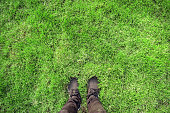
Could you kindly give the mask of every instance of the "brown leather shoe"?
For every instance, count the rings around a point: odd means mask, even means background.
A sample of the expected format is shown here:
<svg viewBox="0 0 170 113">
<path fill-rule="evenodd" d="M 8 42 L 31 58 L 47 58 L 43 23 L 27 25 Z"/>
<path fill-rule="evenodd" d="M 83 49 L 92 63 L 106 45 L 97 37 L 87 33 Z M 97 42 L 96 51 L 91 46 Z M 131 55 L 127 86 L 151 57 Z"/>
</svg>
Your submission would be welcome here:
<svg viewBox="0 0 170 113">
<path fill-rule="evenodd" d="M 82 100 L 78 89 L 78 85 L 77 78 L 73 77 L 72 77 L 68 86 L 68 91 L 70 98 L 74 98 L 73 100 L 75 101 L 76 104 L 77 106 L 79 110 L 80 106 Z M 74 100 L 74 99 L 77 98 L 77 100 Z"/>
<path fill-rule="evenodd" d="M 88 98 L 92 95 L 93 95 L 98 98 L 99 91 L 98 84 L 99 83 L 97 77 L 93 76 L 90 80 L 89 78 L 88 85 L 88 91 L 87 98 Z"/>
<path fill-rule="evenodd" d="M 79 96 L 81 99 L 80 94 L 78 88 L 78 84 L 77 79 L 78 78 L 72 77 L 68 86 L 68 90 L 70 97 L 75 96 Z"/>
</svg>

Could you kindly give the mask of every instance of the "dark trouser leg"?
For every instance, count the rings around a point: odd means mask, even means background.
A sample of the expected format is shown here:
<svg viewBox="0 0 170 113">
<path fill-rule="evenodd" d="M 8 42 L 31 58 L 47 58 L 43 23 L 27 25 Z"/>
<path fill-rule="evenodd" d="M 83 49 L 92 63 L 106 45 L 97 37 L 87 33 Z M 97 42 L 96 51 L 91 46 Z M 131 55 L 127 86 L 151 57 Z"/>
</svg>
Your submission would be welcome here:
<svg viewBox="0 0 170 113">
<path fill-rule="evenodd" d="M 59 113 L 77 113 L 77 111 L 80 106 L 80 102 L 81 102 L 79 98 L 76 96 L 71 96 L 73 97 L 69 98 L 68 102 L 67 102 Z"/>
<path fill-rule="evenodd" d="M 87 103 L 89 113 L 106 113 L 106 112 L 102 106 L 102 105 L 99 100 L 98 98 L 93 95 L 92 95 L 88 98 Z"/>
</svg>

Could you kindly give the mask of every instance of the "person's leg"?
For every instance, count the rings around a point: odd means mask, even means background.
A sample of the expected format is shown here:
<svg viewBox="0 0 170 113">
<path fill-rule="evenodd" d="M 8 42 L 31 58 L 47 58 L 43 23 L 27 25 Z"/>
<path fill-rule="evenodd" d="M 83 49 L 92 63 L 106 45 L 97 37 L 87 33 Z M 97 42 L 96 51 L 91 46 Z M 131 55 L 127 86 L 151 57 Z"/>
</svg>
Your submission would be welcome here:
<svg viewBox="0 0 170 113">
<path fill-rule="evenodd" d="M 68 88 L 69 93 L 70 97 L 69 99 L 62 109 L 59 113 L 77 113 L 77 111 L 80 107 L 81 102 L 81 98 L 80 94 L 78 90 L 78 86 L 77 79 L 76 78 L 72 78 L 72 80 L 71 80 L 69 85 Z"/>
<path fill-rule="evenodd" d="M 89 113 L 106 113 L 106 112 L 102 106 L 102 105 L 99 100 L 99 99 L 92 95 L 92 97 L 91 95 L 87 101 L 88 109 Z"/>
<path fill-rule="evenodd" d="M 102 106 L 102 105 L 99 100 L 98 97 L 99 92 L 98 83 L 99 83 L 96 77 L 91 77 L 93 78 L 89 79 L 88 85 L 88 89 L 87 102 L 88 109 L 89 113 L 106 113 L 106 112 Z"/>
<path fill-rule="evenodd" d="M 59 113 L 77 113 L 77 111 L 80 106 L 80 101 L 78 97 L 76 96 L 71 97 L 73 98 L 69 98 L 68 102 L 67 102 Z"/>
</svg>

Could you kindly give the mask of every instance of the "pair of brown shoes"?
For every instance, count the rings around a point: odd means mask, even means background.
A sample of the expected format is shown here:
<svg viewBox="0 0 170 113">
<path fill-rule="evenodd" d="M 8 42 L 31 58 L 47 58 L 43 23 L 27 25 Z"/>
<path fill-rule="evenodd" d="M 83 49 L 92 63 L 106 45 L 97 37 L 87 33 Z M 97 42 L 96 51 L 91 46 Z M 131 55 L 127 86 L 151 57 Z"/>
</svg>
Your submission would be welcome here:
<svg viewBox="0 0 170 113">
<path fill-rule="evenodd" d="M 88 87 L 87 85 L 88 90 L 87 99 L 92 95 L 93 95 L 98 98 L 99 91 L 98 84 L 99 83 L 97 77 L 93 76 L 95 77 L 90 78 L 88 81 Z M 68 90 L 70 97 L 74 96 L 78 96 L 81 100 L 81 98 L 80 94 L 78 90 L 78 85 L 77 78 L 71 78 L 70 83 L 68 86 Z"/>
</svg>

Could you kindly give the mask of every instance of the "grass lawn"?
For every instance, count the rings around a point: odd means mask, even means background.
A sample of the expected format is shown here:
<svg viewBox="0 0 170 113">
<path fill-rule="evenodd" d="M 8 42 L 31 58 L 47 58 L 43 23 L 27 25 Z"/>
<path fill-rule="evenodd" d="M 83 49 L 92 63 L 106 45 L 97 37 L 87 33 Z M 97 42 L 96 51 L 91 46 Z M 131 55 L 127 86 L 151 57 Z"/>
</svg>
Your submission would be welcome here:
<svg viewBox="0 0 170 113">
<path fill-rule="evenodd" d="M 83 100 L 79 113 L 87 113 L 86 101 L 87 91 L 87 80 L 93 76 L 97 76 L 100 82 L 99 86 L 101 89 L 99 98 L 108 113 L 119 112 L 125 113 L 138 112 L 166 112 L 170 111 L 169 105 L 170 93 L 170 79 L 168 74 L 169 66 L 169 38 L 170 8 L 168 0 L 0 0 L 0 112 L 52 112 L 59 112 L 68 99 L 67 87 L 70 77 L 78 77 L 79 90 Z"/>
</svg>

